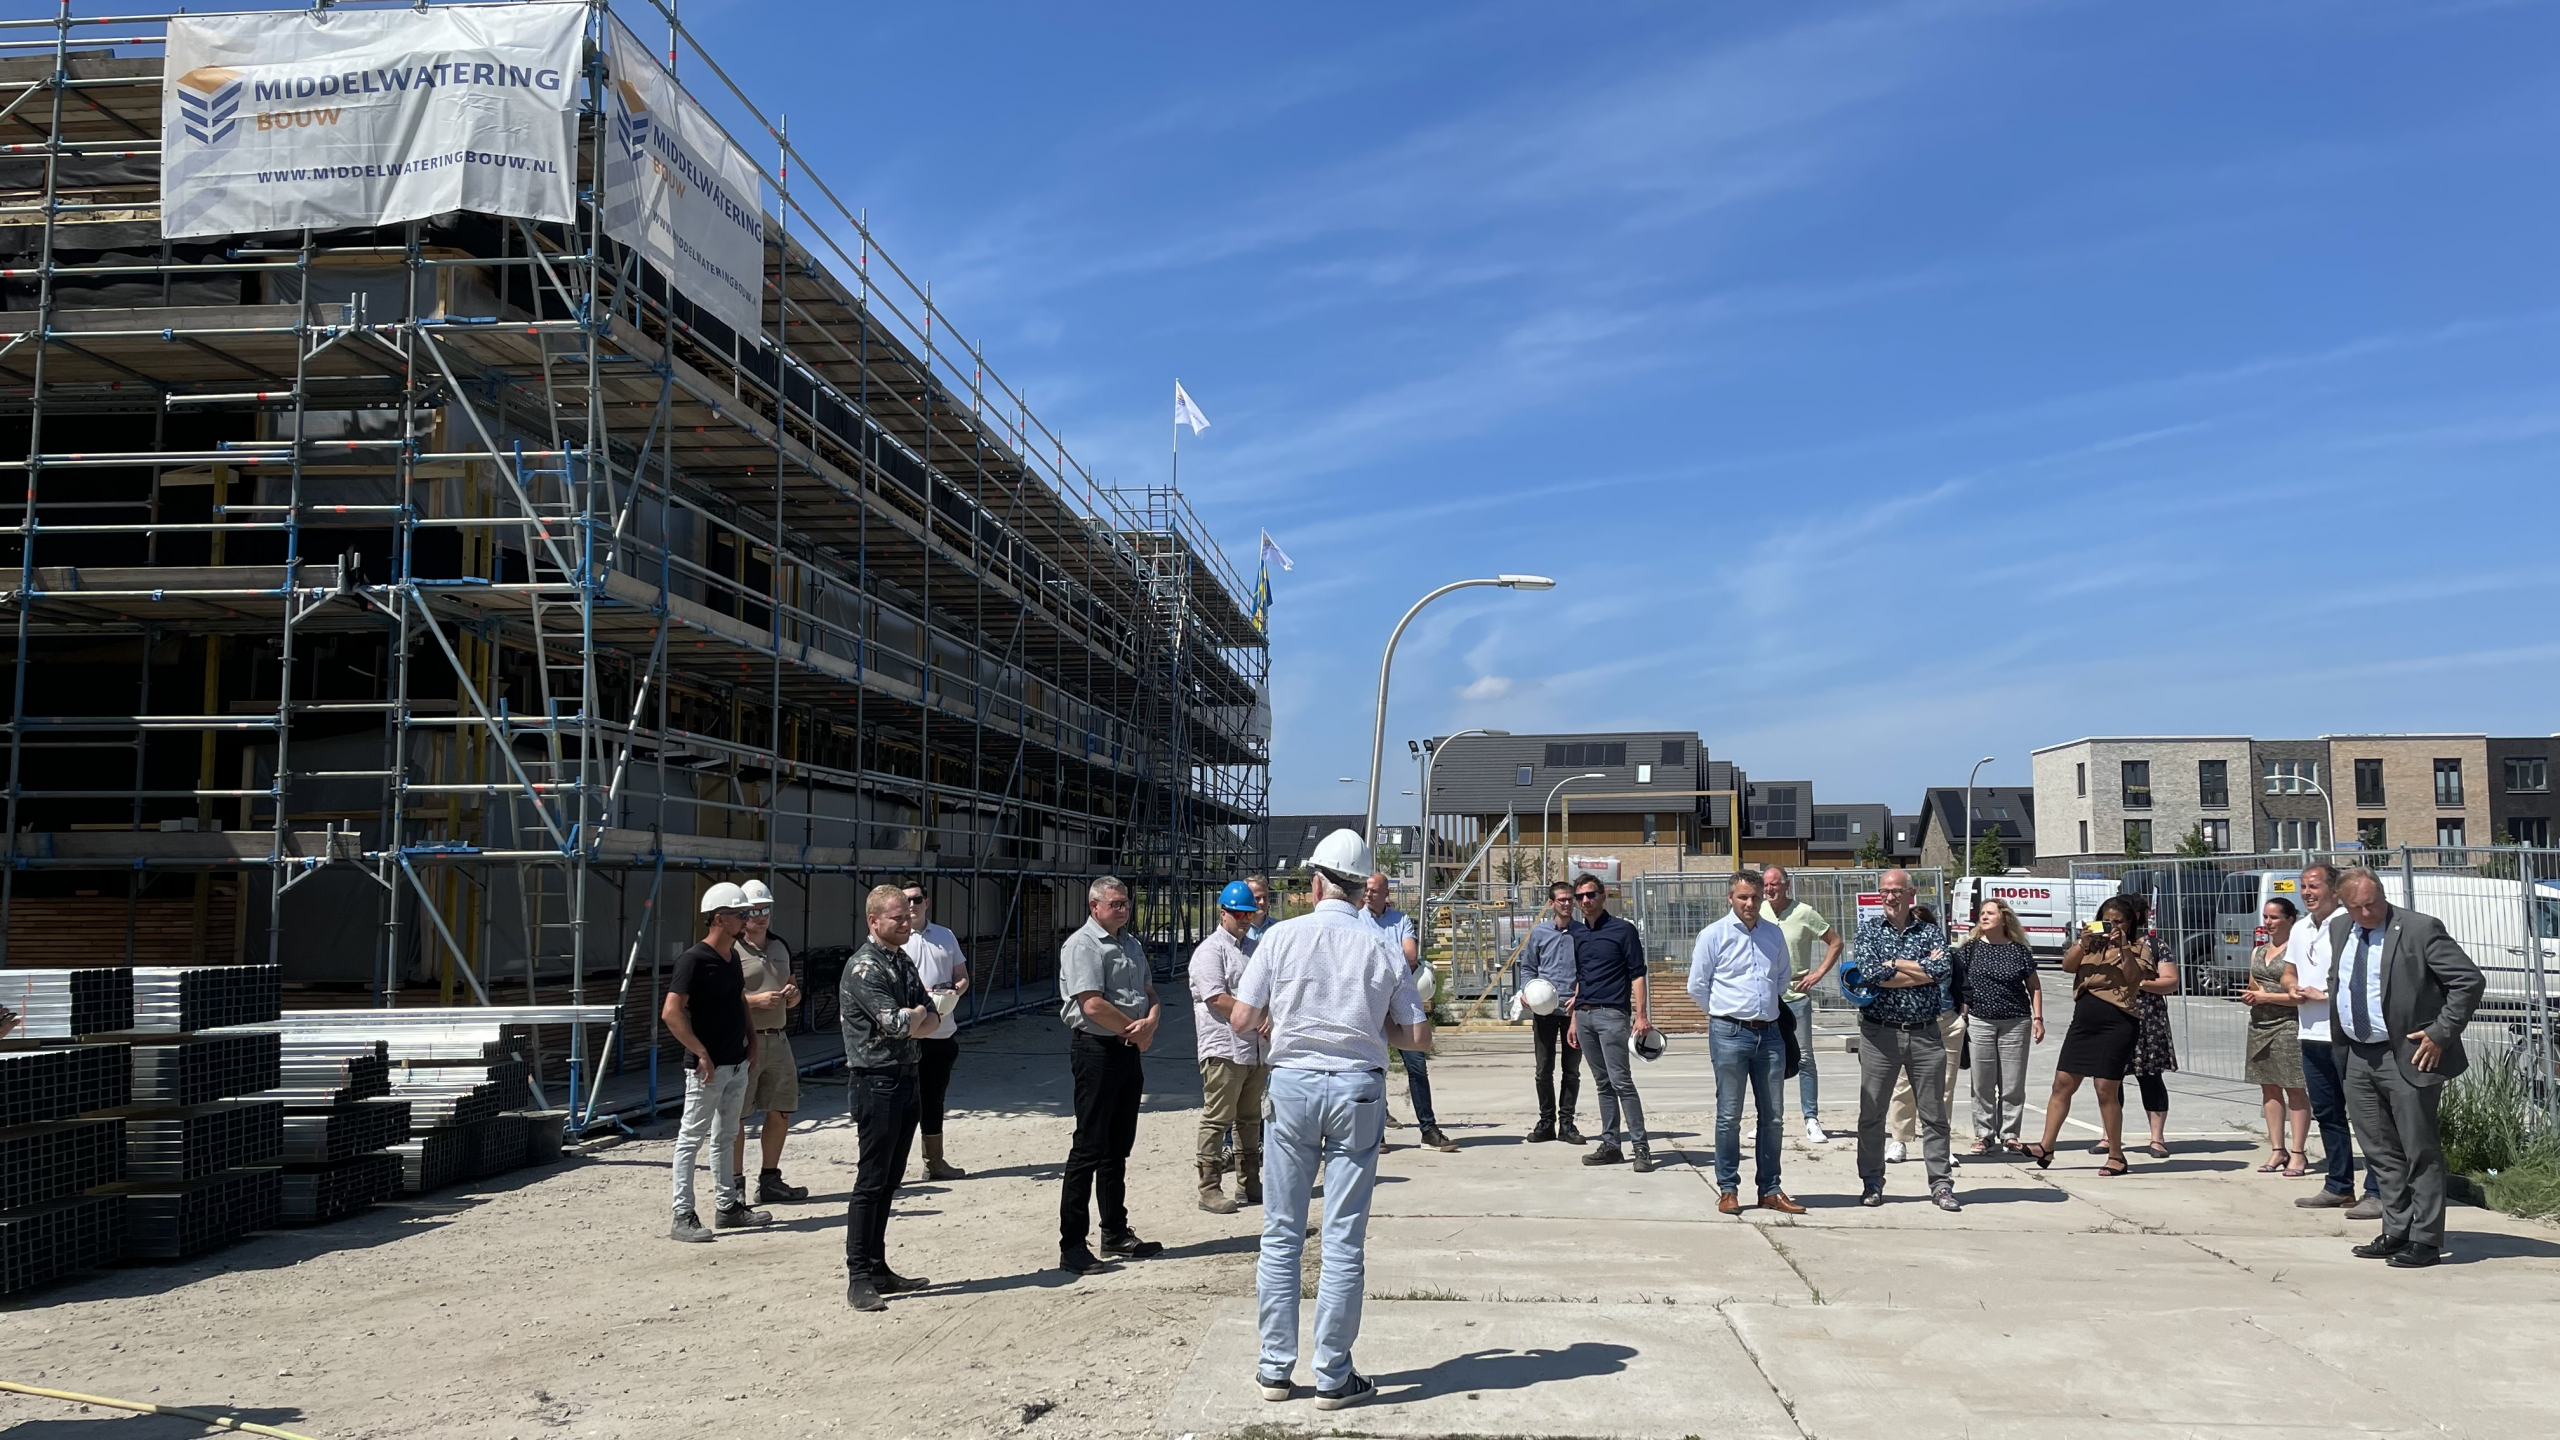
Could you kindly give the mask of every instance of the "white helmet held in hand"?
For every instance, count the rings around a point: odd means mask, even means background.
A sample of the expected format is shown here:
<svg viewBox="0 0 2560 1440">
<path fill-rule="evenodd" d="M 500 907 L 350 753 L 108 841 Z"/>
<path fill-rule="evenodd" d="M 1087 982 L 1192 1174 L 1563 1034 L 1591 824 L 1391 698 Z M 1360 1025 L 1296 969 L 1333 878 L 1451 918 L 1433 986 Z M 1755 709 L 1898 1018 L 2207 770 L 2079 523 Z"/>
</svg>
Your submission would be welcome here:
<svg viewBox="0 0 2560 1440">
<path fill-rule="evenodd" d="M 1436 967 L 1426 962 L 1413 971 L 1413 985 L 1420 1000 L 1426 1005 L 1431 1003 L 1437 988 Z"/>
<path fill-rule="evenodd" d="M 700 904 L 700 912 L 706 915 L 719 910 L 744 910 L 751 906 L 741 886 L 731 882 L 718 882 L 704 892 Z"/>
<path fill-rule="evenodd" d="M 1533 1013 L 1542 1016 L 1554 1013 L 1560 1002 L 1560 997 L 1553 983 L 1541 976 L 1530 980 L 1519 988 L 1519 997 L 1524 1006 Z"/>
<path fill-rule="evenodd" d="M 775 902 L 773 893 L 764 881 L 757 879 L 749 879 L 740 886 L 745 904 L 751 908 L 770 908 Z"/>
</svg>

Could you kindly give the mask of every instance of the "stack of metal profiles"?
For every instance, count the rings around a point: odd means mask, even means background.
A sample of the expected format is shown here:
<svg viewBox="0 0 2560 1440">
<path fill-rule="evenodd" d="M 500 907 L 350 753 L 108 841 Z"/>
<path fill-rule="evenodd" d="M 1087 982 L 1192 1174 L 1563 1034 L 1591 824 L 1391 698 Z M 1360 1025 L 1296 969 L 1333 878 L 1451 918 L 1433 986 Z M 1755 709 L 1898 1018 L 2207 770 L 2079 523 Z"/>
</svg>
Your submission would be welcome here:
<svg viewBox="0 0 2560 1440">
<path fill-rule="evenodd" d="M 495 1115 L 465 1127 L 465 1167 L 470 1178 L 486 1178 L 522 1167 L 526 1161 L 527 1121 L 521 1111 Z"/>
<path fill-rule="evenodd" d="M 212 1102 L 175 1109 L 125 1111 L 127 1143 L 126 1178 L 138 1180 L 193 1180 L 234 1168 L 274 1163 L 283 1148 L 284 1107 L 275 1101 L 249 1099 Z"/>
<path fill-rule="evenodd" d="M 326 1108 L 390 1095 L 391 1073 L 387 1042 L 377 1038 L 323 1035 L 287 1031 L 281 1034 L 280 1084 L 261 1097 L 279 1100 L 296 1109 Z"/>
<path fill-rule="evenodd" d="M 23 1024 L 12 1034 L 27 1039 L 60 1038 L 118 1033 L 132 1029 L 135 1018 L 134 971 L 121 967 L 71 969 L 0 969 L 0 1004 L 19 1013 Z"/>
<path fill-rule="evenodd" d="M 395 1072 L 392 1096 L 410 1101 L 413 1133 L 428 1128 L 477 1124 L 508 1110 L 521 1110 L 529 1104 L 528 1068 L 516 1060 L 466 1065 L 445 1064 L 409 1067 Z"/>
<path fill-rule="evenodd" d="M 400 1193 L 404 1183 L 404 1162 L 398 1154 L 374 1151 L 324 1165 L 286 1166 L 281 1173 L 281 1221 L 291 1224 L 314 1224 L 340 1219 Z"/>
<path fill-rule="evenodd" d="M 281 1173 L 271 1166 L 231 1169 L 192 1181 L 128 1181 L 109 1190 L 124 1197 L 128 1258 L 166 1260 L 182 1259 L 224 1245 L 252 1231 L 272 1227 L 280 1220 Z"/>
<path fill-rule="evenodd" d="M 334 1163 L 400 1143 L 409 1137 L 410 1103 L 399 1099 L 372 1099 L 323 1110 L 290 1112 L 283 1117 L 281 1158 L 289 1165 L 318 1165 Z"/>
<path fill-rule="evenodd" d="M 133 1028 L 140 1031 L 189 1033 L 218 1028 L 272 1022 L 279 1016 L 281 1004 L 280 967 L 263 965 L 139 967 L 132 970 Z"/>
<path fill-rule="evenodd" d="M 131 1099 L 131 1046 L 118 1043 L 0 1042 L 0 1127 L 37 1123 L 124 1106 Z"/>
<path fill-rule="evenodd" d="M 563 1145 L 569 1112 L 565 1110 L 536 1110 L 521 1112 L 527 1123 L 525 1165 L 550 1165 L 558 1161 Z"/>
<path fill-rule="evenodd" d="M 102 1268 L 123 1259 L 126 1249 L 125 1197 L 111 1193 L 75 1195 L 0 1215 L 0 1295 L 7 1295 L 82 1270 Z"/>
<path fill-rule="evenodd" d="M 186 1106 L 273 1089 L 279 1084 L 281 1037 L 272 1032 L 233 1031 L 140 1040 L 132 1046 L 132 1100 L 137 1105 Z"/>
<path fill-rule="evenodd" d="M 120 1118 L 103 1117 L 55 1121 L 0 1131 L 0 1212 L 14 1212 L 123 1179 L 126 1158 L 124 1121 Z"/>
<path fill-rule="evenodd" d="M 389 1153 L 400 1157 L 403 1167 L 402 1192 L 414 1194 L 435 1190 L 467 1177 L 465 1138 L 460 1131 L 450 1128 L 438 1128 L 416 1133 L 414 1139 L 389 1147 Z"/>
</svg>

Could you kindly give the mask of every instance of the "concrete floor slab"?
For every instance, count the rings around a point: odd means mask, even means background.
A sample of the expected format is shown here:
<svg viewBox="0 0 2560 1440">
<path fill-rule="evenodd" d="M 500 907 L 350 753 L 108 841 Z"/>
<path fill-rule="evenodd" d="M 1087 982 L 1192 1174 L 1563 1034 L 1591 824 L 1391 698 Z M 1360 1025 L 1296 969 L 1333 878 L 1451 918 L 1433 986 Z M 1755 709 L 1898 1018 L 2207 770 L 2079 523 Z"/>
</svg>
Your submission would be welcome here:
<svg viewBox="0 0 2560 1440">
<path fill-rule="evenodd" d="M 1360 1408 L 1326 1413 L 1313 1408 L 1308 1364 L 1299 1364 L 1299 1393 L 1287 1402 L 1264 1402 L 1251 1382 L 1258 1351 L 1252 1306 L 1240 1301 L 1223 1308 L 1200 1341 L 1158 1424 L 1165 1436 L 1296 1433 L 1419 1436 L 1715 1437 L 1719 1440 L 1803 1440 L 1719 1311 L 1694 1306 L 1539 1304 L 1493 1306 L 1427 1302 L 1373 1301 L 1366 1305 L 1354 1363 L 1380 1385 L 1377 1397 Z"/>
<path fill-rule="evenodd" d="M 1370 1224 L 1366 1291 L 1371 1297 L 1392 1298 L 1424 1292 L 1485 1302 L 1564 1300 L 1585 1303 L 1664 1303 L 1712 1306 L 1734 1298 L 1810 1300 L 1810 1293 L 1785 1260 L 1755 1229 L 1727 1221 L 1716 1223 L 1614 1219 L 1602 1222 L 1607 1243 L 1595 1244 L 1593 1229 L 1546 1220 L 1509 1217 L 1378 1218 Z"/>
<path fill-rule="evenodd" d="M 2125 1310 L 2174 1309 L 2211 1289 L 2236 1290 L 2243 1275 L 2228 1262 L 2180 1237 L 2114 1233 L 2063 1234 L 1994 1229 L 1907 1234 L 1906 1240 L 1870 1231 L 1799 1227 L 1769 1232 L 1795 1270 L 1829 1304 L 2000 1309 L 2015 1303 L 2022 1290 L 2031 1288 L 2040 1301 L 2076 1300 Z"/>
</svg>

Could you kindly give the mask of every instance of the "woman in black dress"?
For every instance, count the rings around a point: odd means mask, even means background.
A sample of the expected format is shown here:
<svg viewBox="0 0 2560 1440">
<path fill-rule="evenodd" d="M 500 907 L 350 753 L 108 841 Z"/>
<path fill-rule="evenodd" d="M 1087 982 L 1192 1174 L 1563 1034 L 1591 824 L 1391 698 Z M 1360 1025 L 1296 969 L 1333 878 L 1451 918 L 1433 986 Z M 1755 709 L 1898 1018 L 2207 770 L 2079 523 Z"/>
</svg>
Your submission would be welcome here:
<svg viewBox="0 0 2560 1440">
<path fill-rule="evenodd" d="M 2148 904 L 2138 896 L 2116 895 L 2101 904 L 2095 929 L 2074 941 L 2061 960 L 2063 970 L 2075 976 L 2075 1006 L 2046 1111 L 2043 1143 L 2017 1147 L 2042 1167 L 2050 1166 L 2060 1133 L 2082 1079 L 2094 1079 L 2108 1160 L 2098 1174 L 2115 1177 L 2128 1172 L 2122 1149 L 2123 1077 L 2132 1067 L 2139 1038 L 2140 995 L 2163 978 L 2175 985 L 2175 969 L 2157 962 L 2142 937 L 2148 921 Z"/>
</svg>

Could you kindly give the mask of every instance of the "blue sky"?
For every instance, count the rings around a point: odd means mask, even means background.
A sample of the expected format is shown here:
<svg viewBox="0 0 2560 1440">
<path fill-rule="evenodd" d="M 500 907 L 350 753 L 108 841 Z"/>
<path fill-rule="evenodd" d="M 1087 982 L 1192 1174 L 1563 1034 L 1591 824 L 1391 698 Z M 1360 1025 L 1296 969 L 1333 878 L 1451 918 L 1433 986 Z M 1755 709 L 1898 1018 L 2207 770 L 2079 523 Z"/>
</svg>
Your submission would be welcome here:
<svg viewBox="0 0 2560 1440">
<path fill-rule="evenodd" d="M 2023 783 L 2029 749 L 2085 734 L 2560 729 L 2560 504 L 2560 7 L 2538 3 L 1846 4 L 793 6 L 687 2 L 684 15 L 736 77 L 771 98 L 820 169 L 1100 475 L 1160 482 L 1175 375 L 1216 423 L 1183 450 L 1183 485 L 1242 568 L 1266 526 L 1299 563 L 1276 583 L 1274 809 L 1357 808 L 1378 647 L 1405 604 L 1444 580 L 1508 570 L 1555 575 L 1553 593 L 1468 592 L 1438 603 L 1406 635 L 1389 723 L 1388 815 L 1411 814 L 1402 739 L 1476 724 L 1526 730 L 1690 727 L 1759 776 L 1811 777 L 1821 797 L 1909 807 L 1989 753 L 1988 782 Z"/>
</svg>

